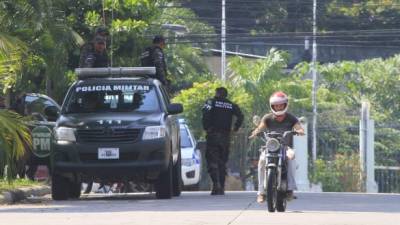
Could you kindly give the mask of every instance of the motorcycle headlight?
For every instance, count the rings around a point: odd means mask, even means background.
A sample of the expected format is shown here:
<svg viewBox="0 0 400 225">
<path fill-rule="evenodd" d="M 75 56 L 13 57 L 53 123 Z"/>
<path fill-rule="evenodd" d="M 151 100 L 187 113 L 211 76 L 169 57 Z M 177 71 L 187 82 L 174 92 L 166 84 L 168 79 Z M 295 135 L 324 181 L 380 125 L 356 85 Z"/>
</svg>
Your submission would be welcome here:
<svg viewBox="0 0 400 225">
<path fill-rule="evenodd" d="M 184 159 L 182 158 L 181 162 L 183 166 L 189 167 L 194 165 L 195 161 L 194 163 L 194 159 L 190 158 L 186 158 Z"/>
<path fill-rule="evenodd" d="M 143 137 L 142 139 L 145 140 L 155 139 L 165 137 L 166 131 L 164 126 L 150 126 L 146 127 L 144 132 Z"/>
<path fill-rule="evenodd" d="M 68 142 L 75 142 L 76 140 L 76 138 L 74 132 L 75 129 L 74 128 L 62 127 L 59 127 L 55 128 L 55 138 L 59 143 Z"/>
<path fill-rule="evenodd" d="M 266 144 L 266 146 L 267 150 L 273 152 L 278 151 L 280 147 L 280 144 L 278 140 L 274 138 L 269 138 Z"/>
</svg>

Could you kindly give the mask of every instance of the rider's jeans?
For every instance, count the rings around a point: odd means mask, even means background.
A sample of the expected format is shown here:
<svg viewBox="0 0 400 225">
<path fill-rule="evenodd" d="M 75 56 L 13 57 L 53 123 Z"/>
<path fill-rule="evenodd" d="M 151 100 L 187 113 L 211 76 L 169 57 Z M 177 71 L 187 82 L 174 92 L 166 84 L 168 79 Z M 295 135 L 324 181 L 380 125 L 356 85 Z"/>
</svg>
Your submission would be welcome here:
<svg viewBox="0 0 400 225">
<path fill-rule="evenodd" d="M 261 194 L 265 195 L 266 193 L 266 171 L 265 154 L 266 153 L 262 152 L 259 159 L 258 166 L 258 195 L 262 195 Z M 297 190 L 297 186 L 296 184 L 295 177 L 296 163 L 294 159 L 292 160 L 288 160 L 288 190 Z"/>
</svg>

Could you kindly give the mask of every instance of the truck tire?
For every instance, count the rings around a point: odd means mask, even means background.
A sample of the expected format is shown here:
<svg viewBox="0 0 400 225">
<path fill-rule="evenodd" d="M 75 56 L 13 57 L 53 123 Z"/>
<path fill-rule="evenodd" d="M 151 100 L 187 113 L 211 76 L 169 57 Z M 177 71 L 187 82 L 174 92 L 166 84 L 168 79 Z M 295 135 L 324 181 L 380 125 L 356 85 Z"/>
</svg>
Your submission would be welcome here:
<svg viewBox="0 0 400 225">
<path fill-rule="evenodd" d="M 52 199 L 55 200 L 67 200 L 69 196 L 69 180 L 66 178 L 55 173 L 54 173 L 52 177 L 52 187 L 51 185 L 52 193 Z"/>
<path fill-rule="evenodd" d="M 181 195 L 182 187 L 182 178 L 181 159 L 181 155 L 179 152 L 178 159 L 176 165 L 174 165 L 173 170 L 173 196 L 179 196 Z"/>
<path fill-rule="evenodd" d="M 69 182 L 69 197 L 73 199 L 79 199 L 79 198 L 81 194 L 81 182 L 71 182 L 73 181 Z"/>
<path fill-rule="evenodd" d="M 172 197 L 173 193 L 173 170 L 172 157 L 170 158 L 168 167 L 165 171 L 161 172 L 155 184 L 156 195 L 157 199 L 169 199 Z"/>
</svg>

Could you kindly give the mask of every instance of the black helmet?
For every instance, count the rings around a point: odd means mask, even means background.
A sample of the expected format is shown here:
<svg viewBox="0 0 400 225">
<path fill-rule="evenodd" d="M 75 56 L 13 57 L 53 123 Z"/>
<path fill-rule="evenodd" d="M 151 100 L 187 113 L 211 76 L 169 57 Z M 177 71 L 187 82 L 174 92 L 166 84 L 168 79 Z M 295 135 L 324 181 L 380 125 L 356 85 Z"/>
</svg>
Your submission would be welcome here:
<svg viewBox="0 0 400 225">
<path fill-rule="evenodd" d="M 165 38 L 161 35 L 156 35 L 153 39 L 153 44 L 156 44 L 165 43 Z"/>
<path fill-rule="evenodd" d="M 104 26 L 100 26 L 96 28 L 95 31 L 95 35 L 99 35 L 98 34 L 105 36 L 108 36 L 109 34 L 108 29 Z"/>
<path fill-rule="evenodd" d="M 228 95 L 228 90 L 224 87 L 219 87 L 215 89 L 215 96 L 217 97 L 226 98 Z"/>
</svg>

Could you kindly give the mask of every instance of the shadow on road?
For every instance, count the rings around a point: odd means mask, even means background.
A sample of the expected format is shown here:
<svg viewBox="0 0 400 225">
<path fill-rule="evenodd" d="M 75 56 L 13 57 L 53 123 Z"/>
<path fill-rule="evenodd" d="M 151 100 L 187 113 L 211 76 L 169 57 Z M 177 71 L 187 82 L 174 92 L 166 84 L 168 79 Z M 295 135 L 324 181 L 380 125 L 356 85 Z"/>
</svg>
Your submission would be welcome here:
<svg viewBox="0 0 400 225">
<path fill-rule="evenodd" d="M 256 192 L 229 192 L 224 196 L 210 196 L 208 192 L 184 192 L 182 196 L 173 198 L 168 200 L 157 200 L 154 194 L 143 193 L 133 194 L 115 194 L 111 195 L 103 194 L 99 194 L 84 196 L 80 200 L 57 201 L 53 201 L 48 197 L 39 204 L 23 204 L 7 206 L 0 206 L 0 214 L 6 213 L 93 213 L 128 212 L 190 212 L 213 211 L 252 210 L 266 210 L 266 204 L 258 204 L 255 202 Z M 299 213 L 309 211 L 331 211 L 354 212 L 377 212 L 400 213 L 400 195 L 372 195 L 340 193 L 297 193 L 298 199 L 288 203 L 288 212 L 295 213 Z"/>
</svg>

